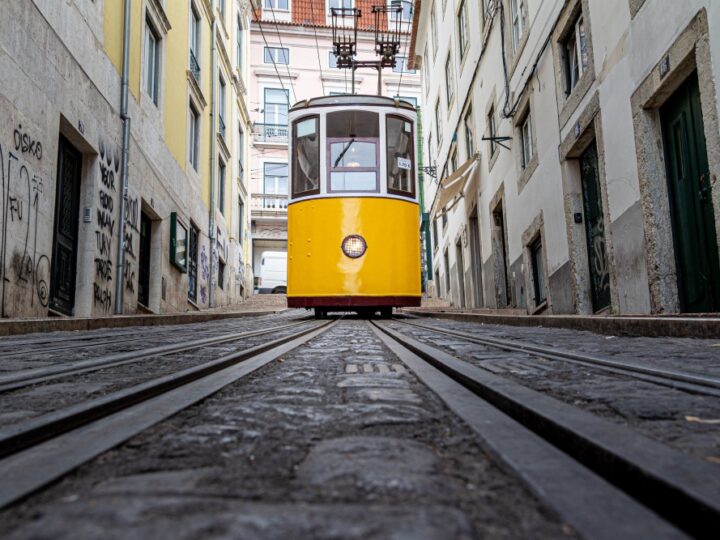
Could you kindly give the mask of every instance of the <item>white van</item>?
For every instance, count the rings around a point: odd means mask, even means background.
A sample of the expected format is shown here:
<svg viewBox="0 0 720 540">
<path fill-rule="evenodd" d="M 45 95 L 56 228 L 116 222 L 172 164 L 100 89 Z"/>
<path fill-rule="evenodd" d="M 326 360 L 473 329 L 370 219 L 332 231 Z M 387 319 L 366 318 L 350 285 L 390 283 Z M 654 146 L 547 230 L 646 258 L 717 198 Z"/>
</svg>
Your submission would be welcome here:
<svg viewBox="0 0 720 540">
<path fill-rule="evenodd" d="M 262 294 L 286 294 L 287 288 L 287 252 L 282 252 L 268 251 L 263 253 L 261 261 L 260 272 L 257 285 L 258 292 Z"/>
</svg>

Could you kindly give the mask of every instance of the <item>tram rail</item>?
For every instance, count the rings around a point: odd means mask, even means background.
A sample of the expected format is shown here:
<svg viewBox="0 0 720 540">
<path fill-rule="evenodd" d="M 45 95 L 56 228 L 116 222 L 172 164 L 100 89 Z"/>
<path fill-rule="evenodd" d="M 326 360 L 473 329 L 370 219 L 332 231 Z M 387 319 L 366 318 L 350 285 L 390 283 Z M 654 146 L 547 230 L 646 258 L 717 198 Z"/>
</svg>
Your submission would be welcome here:
<svg viewBox="0 0 720 540">
<path fill-rule="evenodd" d="M 395 321 L 432 332 L 460 338 L 473 343 L 496 348 L 502 350 L 529 353 L 545 359 L 572 363 L 624 375 L 648 382 L 697 394 L 720 397 L 720 378 L 696 373 L 692 373 L 640 365 L 629 361 L 609 359 L 516 340 L 487 337 L 418 323 L 405 320 L 395 319 Z"/>
<path fill-rule="evenodd" d="M 336 321 L 311 322 L 307 327 L 290 334 L 243 350 L 224 355 L 199 365 L 114 392 L 108 395 L 52 412 L 0 431 L 0 472 L 3 482 L 0 486 L 0 508 L 4 508 L 66 474 L 87 461 L 114 447 L 147 428 L 171 416 L 246 376 L 329 329 Z"/>
<path fill-rule="evenodd" d="M 716 468 L 644 436 L 629 428 L 604 419 L 463 361 L 436 347 L 430 346 L 392 328 L 389 321 L 372 321 L 372 325 L 380 332 L 400 346 L 398 354 L 406 364 L 419 366 L 418 362 L 434 367 L 477 397 L 511 418 L 574 460 L 580 463 L 649 509 L 693 536 L 700 538 L 710 538 L 713 531 L 720 530 L 720 485 L 707 480 L 718 475 Z M 561 513 L 567 511 L 582 532 L 584 526 L 583 507 L 587 511 L 587 500 L 582 501 L 576 509 L 573 500 L 565 500 L 561 494 L 547 492 L 547 486 L 538 488 Z M 506 446 L 498 451 L 500 459 L 513 461 L 512 466 L 532 484 L 547 471 L 528 470 L 532 465 L 519 463 L 504 455 L 505 451 L 512 452 L 513 445 Z M 452 395 L 443 399 L 451 406 Z M 479 423 L 492 421 L 482 417 Z M 427 382 L 414 367 L 414 372 Z M 573 493 L 565 487 L 560 491 Z M 527 443 L 515 441 L 521 447 Z M 648 533 L 645 537 L 659 537 Z"/>
</svg>

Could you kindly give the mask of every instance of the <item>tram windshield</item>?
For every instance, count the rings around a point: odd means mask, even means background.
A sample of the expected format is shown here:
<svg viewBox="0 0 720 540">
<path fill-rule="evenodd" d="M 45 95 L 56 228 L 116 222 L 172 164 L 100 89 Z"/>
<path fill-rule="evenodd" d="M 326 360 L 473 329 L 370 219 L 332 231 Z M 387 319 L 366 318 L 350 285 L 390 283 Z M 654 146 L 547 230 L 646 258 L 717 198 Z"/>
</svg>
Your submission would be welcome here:
<svg viewBox="0 0 720 540">
<path fill-rule="evenodd" d="M 307 195 L 319 193 L 319 175 L 320 171 L 319 162 L 319 116 L 313 116 L 301 119 L 293 124 L 293 144 L 295 155 L 293 162 L 293 196 L 301 194 Z"/>
<path fill-rule="evenodd" d="M 388 192 L 406 195 L 414 193 L 413 168 L 413 146 L 413 132 L 412 123 L 403 117 L 387 115 L 387 142 L 387 168 Z"/>
<path fill-rule="evenodd" d="M 329 191 L 379 191 L 378 174 L 379 115 L 373 112 L 363 111 L 340 111 L 327 114 L 328 159 Z"/>
</svg>

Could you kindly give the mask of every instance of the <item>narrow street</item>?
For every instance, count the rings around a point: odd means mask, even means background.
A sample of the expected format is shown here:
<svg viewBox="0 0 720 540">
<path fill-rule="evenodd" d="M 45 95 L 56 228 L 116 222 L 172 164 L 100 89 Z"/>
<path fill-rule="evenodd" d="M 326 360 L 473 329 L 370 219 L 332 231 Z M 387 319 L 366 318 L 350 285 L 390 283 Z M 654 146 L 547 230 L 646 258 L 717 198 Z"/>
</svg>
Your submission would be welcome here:
<svg viewBox="0 0 720 540">
<path fill-rule="evenodd" d="M 0 378 L 2 473 L 0 532 L 6 538 L 479 538 L 589 538 L 706 536 L 720 515 L 720 493 L 715 483 L 688 484 L 720 472 L 720 439 L 714 426 L 720 414 L 717 340 L 617 337 L 567 330 L 492 326 L 398 315 L 392 321 L 359 319 L 349 314 L 318 322 L 298 309 L 279 313 L 203 324 L 10 338 L 2 342 L 3 372 Z M 572 353 L 641 368 L 662 357 L 654 377 L 618 367 L 582 365 L 566 360 L 472 343 L 469 339 L 494 339 Z M 564 440 L 514 409 L 530 406 L 550 423 L 580 428 Z M 479 371 L 474 384 L 460 384 L 448 368 L 454 360 Z M 234 356 L 239 359 L 170 385 L 167 380 Z M 590 448 L 580 441 L 591 432 L 601 465 L 584 455 Z M 488 382 L 516 402 L 501 402 L 481 389 Z M 417 343 L 431 347 L 435 368 L 420 358 Z M 647 478 L 645 487 L 621 461 L 626 459 Z M 656 500 L 647 488 L 662 491 L 668 500 Z M 613 477 L 625 469 L 629 483 Z M 670 459 L 673 469 L 656 469 Z M 394 341 L 392 331 L 410 341 Z M 618 435 L 630 446 L 619 449 Z M 672 374 L 687 381 L 667 382 Z"/>
</svg>

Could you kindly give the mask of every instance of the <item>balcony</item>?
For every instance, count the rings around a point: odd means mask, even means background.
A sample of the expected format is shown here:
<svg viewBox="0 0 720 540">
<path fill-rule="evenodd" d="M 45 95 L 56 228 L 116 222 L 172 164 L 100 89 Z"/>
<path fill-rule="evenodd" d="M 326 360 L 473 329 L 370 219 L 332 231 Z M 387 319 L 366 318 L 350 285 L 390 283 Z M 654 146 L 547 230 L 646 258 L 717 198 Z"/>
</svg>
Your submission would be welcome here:
<svg viewBox="0 0 720 540">
<path fill-rule="evenodd" d="M 198 62 L 193 50 L 190 50 L 190 58 L 189 62 L 190 66 L 190 70 L 194 78 L 198 85 L 201 85 L 200 76 L 201 70 Z"/>
<path fill-rule="evenodd" d="M 287 145 L 288 143 L 288 125 L 272 124 L 264 124 L 256 123 L 254 126 L 253 131 L 255 143 Z"/>
<path fill-rule="evenodd" d="M 251 219 L 262 218 L 278 218 L 287 219 L 288 194 L 251 193 Z"/>
<path fill-rule="evenodd" d="M 222 115 L 218 115 L 218 132 L 224 140 L 226 137 L 226 126 Z"/>
</svg>

